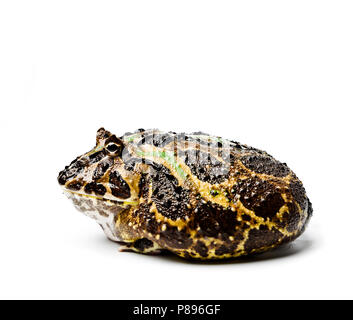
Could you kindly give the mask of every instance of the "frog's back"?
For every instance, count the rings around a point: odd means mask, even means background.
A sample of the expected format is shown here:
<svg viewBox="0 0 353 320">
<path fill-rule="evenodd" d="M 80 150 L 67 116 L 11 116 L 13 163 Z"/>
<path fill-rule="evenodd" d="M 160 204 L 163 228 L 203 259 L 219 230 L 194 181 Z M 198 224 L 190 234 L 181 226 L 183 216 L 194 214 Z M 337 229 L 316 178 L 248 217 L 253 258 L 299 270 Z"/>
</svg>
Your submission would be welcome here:
<svg viewBox="0 0 353 320">
<path fill-rule="evenodd" d="M 205 259 L 233 257 L 267 250 L 294 239 L 302 233 L 312 213 L 311 205 L 302 184 L 286 164 L 279 162 L 265 152 L 239 143 L 212 136 L 199 132 L 188 134 L 141 129 L 133 133 L 128 133 L 120 138 L 128 145 L 125 161 L 127 170 L 140 171 L 139 194 L 140 198 L 138 207 L 131 210 L 120 220 L 120 224 L 133 226 L 136 237 L 146 239 L 160 248 L 169 250 L 183 257 Z"/>
</svg>

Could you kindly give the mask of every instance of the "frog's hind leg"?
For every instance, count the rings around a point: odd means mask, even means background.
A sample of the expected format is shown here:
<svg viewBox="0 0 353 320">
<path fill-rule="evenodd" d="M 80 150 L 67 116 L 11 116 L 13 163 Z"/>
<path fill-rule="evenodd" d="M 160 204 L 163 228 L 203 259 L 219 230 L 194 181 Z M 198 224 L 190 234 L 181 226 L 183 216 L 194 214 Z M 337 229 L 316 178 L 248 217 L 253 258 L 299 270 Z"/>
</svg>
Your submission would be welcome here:
<svg viewBox="0 0 353 320">
<path fill-rule="evenodd" d="M 147 254 L 156 255 L 163 253 L 165 251 L 158 244 L 146 238 L 141 238 L 129 243 L 123 242 L 125 243 L 119 242 L 122 245 L 120 249 L 120 252 L 134 252 Z"/>
</svg>

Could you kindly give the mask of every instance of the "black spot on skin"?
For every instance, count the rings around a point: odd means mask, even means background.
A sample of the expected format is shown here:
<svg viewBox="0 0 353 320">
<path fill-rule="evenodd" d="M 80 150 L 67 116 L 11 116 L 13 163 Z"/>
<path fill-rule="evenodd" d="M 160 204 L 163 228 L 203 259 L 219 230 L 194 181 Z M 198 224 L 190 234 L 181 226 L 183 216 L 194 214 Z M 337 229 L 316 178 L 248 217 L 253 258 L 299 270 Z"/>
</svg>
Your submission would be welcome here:
<svg viewBox="0 0 353 320">
<path fill-rule="evenodd" d="M 59 174 L 58 179 L 59 184 L 61 185 L 65 185 L 65 184 L 67 180 L 67 178 L 63 172 L 62 170 Z"/>
<path fill-rule="evenodd" d="M 264 180 L 262 180 L 256 177 L 251 177 L 247 179 L 240 180 L 237 184 L 233 186 L 232 193 L 240 196 L 240 200 L 244 205 L 247 208 L 255 212 L 257 216 L 265 218 L 270 218 L 274 217 L 279 210 L 285 203 L 279 191 L 270 183 Z"/>
<path fill-rule="evenodd" d="M 208 255 L 208 249 L 206 245 L 202 242 L 201 241 L 197 241 L 194 247 L 194 250 L 198 253 L 203 257 L 207 257 Z"/>
<path fill-rule="evenodd" d="M 97 162 L 103 159 L 106 155 L 104 151 L 102 150 L 97 152 L 96 152 L 90 155 L 89 156 L 89 160 L 90 164 L 92 164 Z"/>
<path fill-rule="evenodd" d="M 95 180 L 95 181 L 101 178 L 113 163 L 113 160 L 110 158 L 107 159 L 98 164 L 93 174 L 93 180 Z"/>
<path fill-rule="evenodd" d="M 100 184 L 93 182 L 89 182 L 91 183 L 87 183 L 84 189 L 86 193 L 91 194 L 93 192 L 98 195 L 99 195 L 103 196 L 106 192 L 106 188 L 101 184 Z"/>
<path fill-rule="evenodd" d="M 78 181 L 74 181 L 70 183 L 67 186 L 68 189 L 72 190 L 77 191 L 81 189 L 83 185 L 82 182 Z"/>
<path fill-rule="evenodd" d="M 278 161 L 273 158 L 268 156 L 256 155 L 248 155 L 241 158 L 241 162 L 249 169 L 257 173 L 271 175 L 277 177 L 283 177 L 287 176 L 290 172 L 290 170 L 286 164 Z"/>
<path fill-rule="evenodd" d="M 242 220 L 245 221 L 251 221 L 251 216 L 247 214 L 243 214 L 242 216 Z"/>
<path fill-rule="evenodd" d="M 259 229 L 260 230 L 254 229 L 250 230 L 249 233 L 248 239 L 246 242 L 244 247 L 245 251 L 249 252 L 254 249 L 258 249 L 276 244 L 282 239 L 285 237 L 277 230 L 273 228 L 270 231 L 267 226 L 263 225 L 261 225 Z"/>
<path fill-rule="evenodd" d="M 109 181 L 112 194 L 117 197 L 120 198 L 126 199 L 130 197 L 130 190 L 129 186 L 116 170 L 110 173 Z"/>
<path fill-rule="evenodd" d="M 215 254 L 219 256 L 226 254 L 229 254 L 234 253 L 232 252 L 235 251 L 230 248 L 224 245 L 221 245 L 220 247 L 215 250 Z"/>
<path fill-rule="evenodd" d="M 94 190 L 96 194 L 101 195 L 103 196 L 106 192 L 106 188 L 101 184 L 97 184 Z"/>
<path fill-rule="evenodd" d="M 84 188 L 85 193 L 89 194 L 93 193 L 94 185 L 97 183 L 87 183 Z"/>
<path fill-rule="evenodd" d="M 74 177 L 74 174 L 70 176 L 66 174 L 65 170 L 61 171 L 60 171 L 57 179 L 60 185 L 65 185 L 65 184 L 69 179 L 70 178 Z"/>
<path fill-rule="evenodd" d="M 166 230 L 160 233 L 160 240 L 168 246 L 172 248 L 179 249 L 185 249 L 190 247 L 192 243 L 192 238 L 191 240 L 190 236 L 185 229 L 180 230 L 179 231 L 177 227 L 173 226 L 167 225 Z"/>
<path fill-rule="evenodd" d="M 176 142 L 176 138 L 173 134 L 169 133 L 157 134 L 159 133 L 155 134 L 152 134 L 145 136 L 139 141 L 138 145 L 149 144 L 153 145 L 157 147 L 163 147 L 170 143 L 174 141 Z"/>
<path fill-rule="evenodd" d="M 230 254 L 234 254 L 241 240 L 242 241 L 244 239 L 243 230 L 246 229 L 242 227 L 235 233 L 233 237 L 235 239 L 230 240 L 229 237 L 225 237 L 224 240 L 224 244 L 219 247 L 215 250 L 215 254 L 221 256 L 219 255 Z"/>
<path fill-rule="evenodd" d="M 282 197 L 279 193 L 272 193 L 268 194 L 264 201 L 255 209 L 255 214 L 258 216 L 265 218 L 269 217 L 273 217 L 280 209 L 284 204 L 285 203 Z"/>
<path fill-rule="evenodd" d="M 223 210 L 223 208 L 215 204 L 209 203 L 211 202 L 205 203 L 199 202 L 197 206 L 197 211 L 193 214 L 194 218 L 191 222 L 191 227 L 194 229 L 200 228 L 198 235 L 202 237 L 204 236 L 209 237 L 228 239 L 228 237 L 234 235 L 238 226 L 240 226 L 241 222 L 237 221 L 235 212 L 228 210 Z"/>
<path fill-rule="evenodd" d="M 167 168 L 158 164 L 153 164 L 153 169 L 151 173 L 152 185 L 152 199 L 156 205 L 158 212 L 167 217 L 173 220 L 184 217 L 190 213 L 190 210 L 187 206 L 189 202 L 190 192 L 178 185 L 178 181 L 171 173 Z"/>
<path fill-rule="evenodd" d="M 153 242 L 148 239 L 144 238 L 140 239 L 139 239 L 134 242 L 134 247 L 139 250 L 141 251 L 145 251 L 143 250 L 153 247 Z"/>
<path fill-rule="evenodd" d="M 230 167 L 228 162 L 224 163 L 219 161 L 211 155 L 207 153 L 201 151 L 197 149 L 189 150 L 185 152 L 181 150 L 181 155 L 185 155 L 184 163 L 189 167 L 193 174 L 200 180 L 204 182 L 217 183 L 221 183 L 225 181 L 229 176 L 229 171 Z"/>
<path fill-rule="evenodd" d="M 58 180 L 59 184 L 64 185 L 65 185 L 65 183 L 73 178 L 79 174 L 83 171 L 86 165 L 86 163 L 83 159 L 77 158 L 71 162 L 69 166 L 66 166 L 64 170 L 59 173 Z"/>
</svg>

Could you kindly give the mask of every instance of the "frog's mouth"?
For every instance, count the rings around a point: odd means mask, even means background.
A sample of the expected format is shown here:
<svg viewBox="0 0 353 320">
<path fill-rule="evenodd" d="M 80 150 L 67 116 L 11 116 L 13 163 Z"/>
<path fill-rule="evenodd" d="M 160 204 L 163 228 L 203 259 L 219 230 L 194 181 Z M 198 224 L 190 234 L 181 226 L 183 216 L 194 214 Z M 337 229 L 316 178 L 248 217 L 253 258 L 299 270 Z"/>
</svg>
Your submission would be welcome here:
<svg viewBox="0 0 353 320">
<path fill-rule="evenodd" d="M 135 205 L 137 205 L 137 201 L 133 199 L 119 199 L 111 197 L 96 195 L 84 193 L 83 191 L 79 190 L 75 191 L 71 190 L 64 186 L 62 186 L 65 195 L 69 198 L 75 197 L 78 198 L 95 199 L 93 200 L 103 201 L 107 203 L 108 204 L 113 204 L 124 207 Z"/>
</svg>

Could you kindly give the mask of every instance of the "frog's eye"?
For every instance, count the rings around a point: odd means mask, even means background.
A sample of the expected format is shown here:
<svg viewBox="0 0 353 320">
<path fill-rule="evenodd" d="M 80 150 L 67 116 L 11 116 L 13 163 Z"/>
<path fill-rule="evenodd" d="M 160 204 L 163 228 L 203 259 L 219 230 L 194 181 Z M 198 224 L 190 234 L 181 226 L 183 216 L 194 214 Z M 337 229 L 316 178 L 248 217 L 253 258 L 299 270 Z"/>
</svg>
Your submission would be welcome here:
<svg viewBox="0 0 353 320">
<path fill-rule="evenodd" d="M 114 135 L 111 135 L 105 142 L 105 153 L 112 156 L 121 156 L 122 152 L 124 148 L 124 144 L 123 141 Z"/>
<path fill-rule="evenodd" d="M 106 147 L 105 147 L 108 152 L 109 153 L 113 155 L 119 154 L 121 150 L 121 145 L 119 145 L 113 142 L 111 142 L 107 144 Z"/>
</svg>

